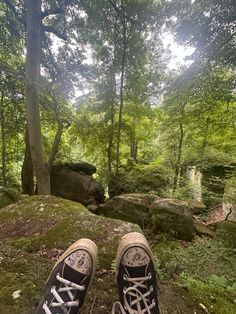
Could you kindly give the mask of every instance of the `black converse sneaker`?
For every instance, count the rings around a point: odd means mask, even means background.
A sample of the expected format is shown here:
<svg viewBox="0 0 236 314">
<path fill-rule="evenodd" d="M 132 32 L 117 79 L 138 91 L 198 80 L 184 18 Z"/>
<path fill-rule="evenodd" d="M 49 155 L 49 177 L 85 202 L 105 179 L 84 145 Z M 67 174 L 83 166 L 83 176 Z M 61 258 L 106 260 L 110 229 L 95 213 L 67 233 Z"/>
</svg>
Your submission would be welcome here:
<svg viewBox="0 0 236 314">
<path fill-rule="evenodd" d="M 146 239 L 141 233 L 133 232 L 122 237 L 119 245 L 116 259 L 117 275 L 117 283 L 120 302 L 115 302 L 113 306 L 112 313 L 133 314 L 159 314 L 157 294 L 157 281 L 153 261 L 152 252 Z"/>
<path fill-rule="evenodd" d="M 36 314 L 77 314 L 83 304 L 95 272 L 97 256 L 97 247 L 95 243 L 89 239 L 80 239 L 70 246 L 59 259 L 55 265 L 45 285 L 44 295 L 40 302 L 36 311 Z"/>
</svg>

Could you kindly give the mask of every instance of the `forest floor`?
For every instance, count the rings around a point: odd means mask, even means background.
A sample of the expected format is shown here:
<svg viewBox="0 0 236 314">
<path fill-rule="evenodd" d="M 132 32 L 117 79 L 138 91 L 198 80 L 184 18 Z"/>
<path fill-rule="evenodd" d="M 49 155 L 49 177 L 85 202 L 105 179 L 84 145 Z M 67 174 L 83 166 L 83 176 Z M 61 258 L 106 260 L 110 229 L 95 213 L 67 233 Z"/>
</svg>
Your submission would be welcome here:
<svg viewBox="0 0 236 314">
<path fill-rule="evenodd" d="M 158 295 L 161 314 L 229 314 L 236 314 L 236 276 L 235 249 L 218 240 L 205 237 L 197 238 L 192 242 L 187 242 L 174 239 L 162 234 L 156 236 L 156 239 L 150 238 L 153 253 L 154 253 L 155 264 L 158 276 L 159 296 Z M 116 299 L 115 272 L 100 269 L 97 274 L 93 289 L 91 291 L 82 313 L 111 313 L 111 306 Z M 151 237 L 148 231 L 146 237 Z M 106 297 L 109 293 L 109 298 Z"/>
<path fill-rule="evenodd" d="M 81 236 L 81 223 L 75 226 L 72 222 L 81 215 L 77 204 L 56 198 L 44 199 L 34 198 L 32 202 L 26 200 L 20 204 L 0 210 L 0 313 L 9 314 L 29 314 L 34 313 L 45 281 L 58 256 L 62 253 L 68 244 L 73 242 L 75 238 Z M 145 234 L 151 244 L 158 276 L 158 292 L 161 314 L 236 314 L 236 248 L 222 238 L 216 237 L 211 238 L 205 237 L 198 237 L 192 242 L 177 240 L 167 235 L 161 234 L 154 235 L 147 229 Z M 109 241 L 118 230 L 125 232 L 127 227 L 124 222 L 106 219 L 88 214 L 93 228 L 103 229 L 102 236 L 99 238 L 95 231 L 90 236 L 100 242 L 100 263 L 97 267 L 97 273 L 81 314 L 89 314 L 111 313 L 112 304 L 117 300 L 117 295 L 115 281 L 115 274 L 113 262 L 115 253 L 107 259 L 101 258 L 112 249 L 103 250 L 104 240 Z M 113 242 L 113 237 L 110 244 L 112 248 L 117 246 L 117 242 Z M 13 298 L 14 292 L 18 292 L 19 297 Z M 103 228 L 111 230 L 105 234 Z M 73 213 L 69 217 L 68 212 Z M 93 221 L 93 217 L 99 220 Z M 82 215 L 87 215 L 84 211 Z"/>
<path fill-rule="evenodd" d="M 83 314 L 94 313 L 111 313 L 112 305 L 117 299 L 115 280 L 115 276 L 113 272 L 101 270 L 98 272 L 91 290 L 81 313 Z M 200 314 L 205 313 L 189 295 L 185 288 L 180 287 L 170 282 L 159 282 L 159 306 L 161 314 L 165 314 L 194 313 Z"/>
</svg>

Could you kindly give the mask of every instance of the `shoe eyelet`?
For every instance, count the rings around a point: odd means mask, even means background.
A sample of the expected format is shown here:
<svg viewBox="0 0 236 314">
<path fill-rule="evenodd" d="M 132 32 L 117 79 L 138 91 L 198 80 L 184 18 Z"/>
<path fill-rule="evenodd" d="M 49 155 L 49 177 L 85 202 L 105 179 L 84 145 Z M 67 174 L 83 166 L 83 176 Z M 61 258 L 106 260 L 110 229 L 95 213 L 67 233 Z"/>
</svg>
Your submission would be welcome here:
<svg viewBox="0 0 236 314">
<path fill-rule="evenodd" d="M 152 274 L 150 272 L 148 275 L 149 280 L 150 279 L 152 279 Z"/>
<path fill-rule="evenodd" d="M 153 306 L 157 305 L 156 304 L 155 300 L 153 298 L 152 301 Z"/>
<path fill-rule="evenodd" d="M 127 290 L 125 286 L 123 289 L 123 293 L 126 293 Z"/>
<path fill-rule="evenodd" d="M 48 301 L 46 301 L 48 300 L 44 301 L 42 308 L 44 309 L 45 308 L 43 307 L 48 305 Z"/>
<path fill-rule="evenodd" d="M 128 279 L 126 278 L 128 278 L 126 274 L 123 274 L 123 279 L 126 280 Z"/>
<path fill-rule="evenodd" d="M 151 285 L 149 290 L 151 294 L 152 291 L 153 293 L 154 288 L 153 290 L 153 285 Z"/>
<path fill-rule="evenodd" d="M 56 288 L 55 284 L 54 286 L 52 286 L 50 291 L 51 291 L 52 294 L 52 291 L 56 289 Z"/>
</svg>

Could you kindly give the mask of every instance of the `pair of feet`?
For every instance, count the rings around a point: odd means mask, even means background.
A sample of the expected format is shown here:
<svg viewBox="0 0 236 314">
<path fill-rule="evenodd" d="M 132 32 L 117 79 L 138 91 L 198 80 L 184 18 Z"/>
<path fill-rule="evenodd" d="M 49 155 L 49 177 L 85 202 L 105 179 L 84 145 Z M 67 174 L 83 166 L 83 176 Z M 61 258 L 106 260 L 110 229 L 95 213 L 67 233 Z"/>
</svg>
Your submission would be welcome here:
<svg viewBox="0 0 236 314">
<path fill-rule="evenodd" d="M 112 313 L 131 314 L 159 314 L 157 295 L 157 286 L 156 275 L 154 267 L 152 253 L 147 241 L 143 235 L 136 232 L 132 232 L 123 236 L 119 244 L 116 260 L 116 276 L 119 296 L 119 300 L 113 304 Z M 97 247 L 95 243 L 89 239 L 80 239 L 69 247 L 59 259 L 55 265 L 46 283 L 44 295 L 39 304 L 36 313 L 39 314 L 77 314 L 84 303 L 85 298 L 90 286 L 95 273 L 97 258 Z"/>
</svg>

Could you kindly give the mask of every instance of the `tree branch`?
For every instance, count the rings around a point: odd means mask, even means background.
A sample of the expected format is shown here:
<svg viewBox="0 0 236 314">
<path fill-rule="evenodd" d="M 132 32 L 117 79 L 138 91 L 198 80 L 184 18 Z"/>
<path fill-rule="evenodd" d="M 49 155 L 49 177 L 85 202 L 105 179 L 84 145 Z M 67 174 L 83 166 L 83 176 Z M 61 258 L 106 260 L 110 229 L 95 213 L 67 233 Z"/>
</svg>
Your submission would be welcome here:
<svg viewBox="0 0 236 314">
<path fill-rule="evenodd" d="M 115 3 L 111 0 L 109 0 L 109 1 L 114 9 L 114 11 L 120 15 L 120 17 L 129 21 L 132 23 L 138 23 L 138 22 L 134 20 L 135 19 L 125 14 L 124 6 L 117 7 L 116 4 L 117 3 Z"/>
<path fill-rule="evenodd" d="M 58 122 L 58 128 L 53 142 L 51 152 L 49 157 L 48 164 L 49 171 L 50 171 L 52 166 L 53 162 L 54 161 L 59 149 L 59 146 L 60 144 L 64 126 L 62 121 Z"/>
<path fill-rule="evenodd" d="M 42 30 L 45 32 L 53 33 L 55 35 L 59 38 L 63 40 L 67 40 L 67 38 L 66 34 L 63 34 L 58 31 L 51 26 L 47 26 L 42 24 Z"/>
<path fill-rule="evenodd" d="M 14 2 L 11 0 L 3 0 L 3 1 L 7 6 L 11 10 L 18 21 L 26 28 L 26 19 L 17 12 Z M 53 33 L 55 35 L 59 38 L 66 41 L 67 37 L 66 35 L 61 33 L 52 27 L 51 26 L 47 26 L 42 24 L 42 31 Z M 42 19 L 49 15 L 63 13 L 65 9 L 57 7 L 59 8 L 54 9 L 50 9 L 43 12 L 42 13 Z M 66 4 L 69 4 L 70 1 L 66 1 L 69 2 Z"/>
<path fill-rule="evenodd" d="M 46 10 L 41 13 L 42 20 L 43 19 L 51 15 L 61 14 L 65 12 L 65 9 L 61 7 L 56 7 L 58 8 L 50 9 Z"/>
</svg>

